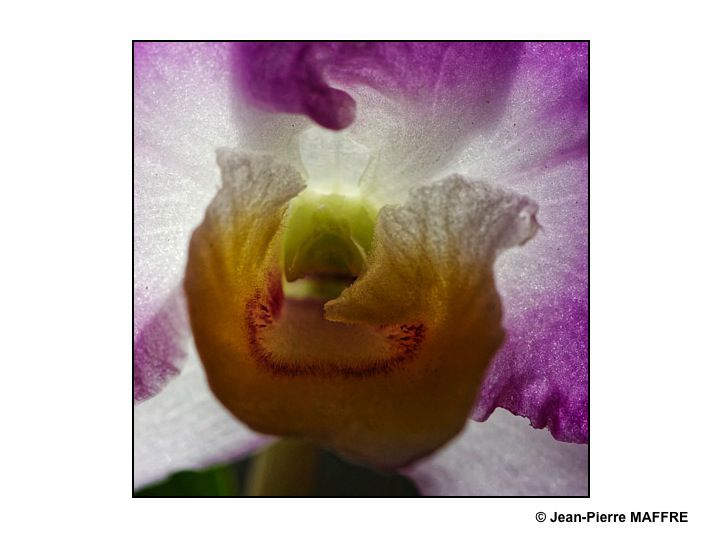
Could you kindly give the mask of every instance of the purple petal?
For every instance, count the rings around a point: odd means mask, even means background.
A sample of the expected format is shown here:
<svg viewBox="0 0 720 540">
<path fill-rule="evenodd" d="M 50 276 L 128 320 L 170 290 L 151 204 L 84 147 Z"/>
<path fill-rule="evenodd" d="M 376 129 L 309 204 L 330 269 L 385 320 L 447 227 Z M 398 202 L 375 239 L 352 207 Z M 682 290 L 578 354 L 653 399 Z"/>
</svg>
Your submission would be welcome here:
<svg viewBox="0 0 720 540">
<path fill-rule="evenodd" d="M 555 441 L 548 432 L 529 429 L 525 420 L 515 417 L 504 411 L 499 411 L 486 422 L 480 423 L 469 422 L 461 435 L 447 446 L 428 458 L 408 468 L 404 472 L 416 482 L 422 494 L 437 496 L 589 496 L 588 473 L 588 447 Z"/>
<path fill-rule="evenodd" d="M 181 289 L 177 289 L 169 297 L 165 303 L 146 324 L 144 324 L 134 342 L 133 371 L 134 402 L 139 402 L 151 397 L 161 390 L 169 380 L 178 375 L 185 360 L 190 339 L 190 331 L 185 298 Z"/>
<path fill-rule="evenodd" d="M 474 417 L 484 421 L 498 405 L 526 418 L 537 428 L 547 427 L 561 441 L 588 443 L 588 261 L 587 44 L 538 44 L 528 48 L 518 69 L 518 77 L 510 97 L 510 112 L 498 129 L 496 137 L 467 152 L 474 152 L 475 174 L 490 177 L 529 196 L 539 203 L 538 219 L 544 229 L 521 250 L 507 252 L 496 263 L 496 274 L 505 312 L 506 341 L 494 360 L 484 382 Z"/>
<path fill-rule="evenodd" d="M 541 200 L 538 218 L 544 229 L 521 250 L 507 252 L 498 261 L 496 267 L 497 285 L 503 299 L 504 325 L 507 331 L 505 343 L 495 357 L 486 376 L 474 417 L 479 420 L 485 420 L 495 407 L 499 406 L 526 417 L 538 428 L 548 427 L 558 440 L 583 443 L 588 441 L 588 322 L 587 193 L 583 187 L 587 176 L 587 161 L 575 160 L 544 174 L 536 188 L 524 190 L 532 197 Z M 553 202 L 549 200 L 553 189 L 563 193 L 563 198 Z M 533 174 L 528 183 L 539 178 Z"/>
<path fill-rule="evenodd" d="M 327 43 L 323 45 L 309 43 L 295 42 L 293 43 L 251 43 L 239 44 L 236 48 L 236 84 L 250 99 L 272 111 L 305 114 L 324 127 L 338 130 L 346 127 L 354 120 L 355 110 L 355 102 L 347 93 L 329 86 L 324 77 L 325 68 L 335 55 L 340 44 Z"/>
</svg>

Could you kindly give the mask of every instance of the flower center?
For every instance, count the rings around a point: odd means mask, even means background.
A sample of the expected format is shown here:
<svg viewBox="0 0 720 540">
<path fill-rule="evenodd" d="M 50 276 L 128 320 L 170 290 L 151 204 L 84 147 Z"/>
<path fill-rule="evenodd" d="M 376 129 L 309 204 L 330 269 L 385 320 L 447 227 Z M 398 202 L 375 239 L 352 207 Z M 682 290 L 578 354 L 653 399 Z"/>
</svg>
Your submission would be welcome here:
<svg viewBox="0 0 720 540">
<path fill-rule="evenodd" d="M 288 297 L 330 299 L 335 298 L 365 270 L 373 235 L 377 211 L 362 199 L 335 194 L 321 194 L 308 190 L 295 198 L 291 203 L 285 223 L 282 244 L 282 265 L 284 276 L 284 292 Z"/>
</svg>

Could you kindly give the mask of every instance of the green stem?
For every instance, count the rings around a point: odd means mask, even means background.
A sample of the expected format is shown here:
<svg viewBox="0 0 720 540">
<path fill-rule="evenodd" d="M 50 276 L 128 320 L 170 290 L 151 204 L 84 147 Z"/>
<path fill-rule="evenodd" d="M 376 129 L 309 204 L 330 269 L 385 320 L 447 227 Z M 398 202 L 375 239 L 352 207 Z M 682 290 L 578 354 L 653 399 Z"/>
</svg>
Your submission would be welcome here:
<svg viewBox="0 0 720 540">
<path fill-rule="evenodd" d="M 318 456 L 317 447 L 308 442 L 296 439 L 283 439 L 268 447 L 255 457 L 251 465 L 246 486 L 246 494 L 252 496 L 308 496 L 313 495 L 315 471 L 317 466 Z"/>
</svg>

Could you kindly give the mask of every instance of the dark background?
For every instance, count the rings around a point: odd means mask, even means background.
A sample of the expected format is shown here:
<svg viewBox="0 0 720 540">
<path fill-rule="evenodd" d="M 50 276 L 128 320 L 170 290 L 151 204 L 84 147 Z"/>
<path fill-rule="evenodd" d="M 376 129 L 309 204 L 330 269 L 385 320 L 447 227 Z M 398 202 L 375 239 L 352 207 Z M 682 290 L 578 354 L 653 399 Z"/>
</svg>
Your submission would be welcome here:
<svg viewBox="0 0 720 540">
<path fill-rule="evenodd" d="M 311 496 L 408 497 L 418 496 L 419 492 L 411 480 L 401 475 L 385 473 L 347 462 L 330 452 L 321 450 L 314 478 Z M 245 496 L 246 483 L 253 456 L 249 457 L 230 464 L 211 468 L 201 471 L 186 471 L 174 474 L 164 482 L 136 491 L 134 497 L 181 497 L 204 496 Z"/>
</svg>

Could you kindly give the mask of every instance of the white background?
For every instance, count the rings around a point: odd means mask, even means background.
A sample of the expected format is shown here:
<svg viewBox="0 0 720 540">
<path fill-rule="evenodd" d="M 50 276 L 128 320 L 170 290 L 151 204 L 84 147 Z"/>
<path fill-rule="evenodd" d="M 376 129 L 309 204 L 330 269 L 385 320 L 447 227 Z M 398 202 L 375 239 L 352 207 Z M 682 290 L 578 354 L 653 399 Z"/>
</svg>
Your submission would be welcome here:
<svg viewBox="0 0 720 540">
<path fill-rule="evenodd" d="M 69 2 L 5 4 L 2 17 L 2 115 L 0 287 L 2 362 L 0 473 L 0 538 L 343 538 L 520 538 L 524 532 L 536 538 L 562 537 L 709 538 L 718 532 L 717 483 L 718 322 L 719 232 L 717 213 L 719 173 L 717 19 L 701 2 L 603 2 L 600 10 L 584 2 L 406 2 L 375 1 L 295 2 L 286 7 L 275 2 L 145 2 Z M 353 500 L 131 500 L 131 410 L 129 397 L 131 342 L 131 43 L 132 39 L 166 38 L 591 39 L 591 498 L 580 500 L 505 499 Z M 538 512 L 688 510 L 690 524 L 537 524 L 533 516 Z"/>
</svg>

